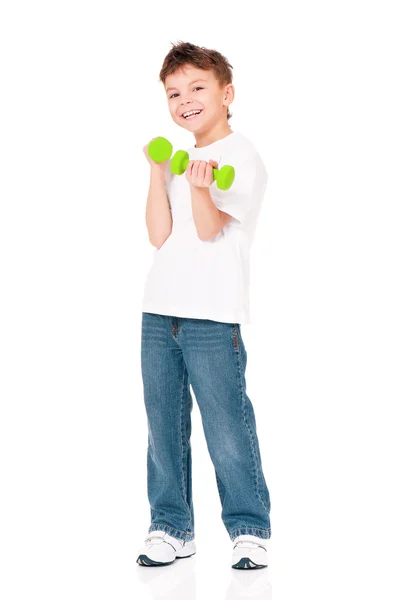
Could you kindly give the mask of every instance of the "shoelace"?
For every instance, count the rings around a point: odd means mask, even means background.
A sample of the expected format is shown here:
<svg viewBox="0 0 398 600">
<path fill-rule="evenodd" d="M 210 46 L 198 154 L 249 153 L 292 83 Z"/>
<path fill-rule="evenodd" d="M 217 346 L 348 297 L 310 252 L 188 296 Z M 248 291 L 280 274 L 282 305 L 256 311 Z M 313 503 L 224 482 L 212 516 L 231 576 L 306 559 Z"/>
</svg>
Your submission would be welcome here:
<svg viewBox="0 0 398 600">
<path fill-rule="evenodd" d="M 266 548 L 260 544 L 247 540 L 244 540 L 237 542 L 234 547 L 234 550 L 237 546 L 241 547 L 250 548 L 255 548 L 260 547 L 264 549 L 266 552 Z"/>
<path fill-rule="evenodd" d="M 158 540 L 165 541 L 163 536 L 158 535 L 154 535 L 152 536 L 148 536 L 145 540 L 145 542 L 151 542 L 153 540 Z"/>
<path fill-rule="evenodd" d="M 177 549 L 173 544 L 168 541 L 164 539 L 164 536 L 158 535 L 150 535 L 152 536 L 148 536 L 145 540 L 145 543 L 152 542 L 150 541 L 155 540 L 155 543 L 159 543 L 158 544 L 163 542 L 167 544 L 172 547 L 176 552 L 177 550 Z"/>
</svg>

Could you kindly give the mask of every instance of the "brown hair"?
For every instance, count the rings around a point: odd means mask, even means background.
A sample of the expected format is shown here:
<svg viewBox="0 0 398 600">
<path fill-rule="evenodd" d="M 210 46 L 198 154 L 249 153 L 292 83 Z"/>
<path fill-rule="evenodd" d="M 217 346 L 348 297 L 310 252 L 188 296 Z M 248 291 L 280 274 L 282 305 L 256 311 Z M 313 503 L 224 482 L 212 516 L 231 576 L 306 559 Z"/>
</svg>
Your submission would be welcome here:
<svg viewBox="0 0 398 600">
<path fill-rule="evenodd" d="M 217 51 L 198 46 L 187 42 L 180 41 L 176 44 L 172 44 L 172 48 L 165 57 L 160 73 L 160 80 L 164 85 L 167 76 L 173 74 L 182 67 L 188 64 L 199 69 L 207 70 L 211 70 L 221 86 L 232 83 L 232 67 L 226 57 Z M 227 121 L 232 117 L 228 106 L 227 115 Z"/>
</svg>

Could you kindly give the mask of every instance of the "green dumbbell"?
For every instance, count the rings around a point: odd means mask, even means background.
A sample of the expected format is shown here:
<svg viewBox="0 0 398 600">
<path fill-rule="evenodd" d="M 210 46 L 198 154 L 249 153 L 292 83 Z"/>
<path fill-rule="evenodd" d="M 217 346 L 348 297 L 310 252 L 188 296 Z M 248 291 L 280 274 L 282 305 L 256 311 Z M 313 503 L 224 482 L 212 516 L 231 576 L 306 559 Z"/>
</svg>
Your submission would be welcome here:
<svg viewBox="0 0 398 600">
<path fill-rule="evenodd" d="M 157 137 L 148 144 L 148 154 L 153 161 L 158 162 L 163 162 L 169 160 L 173 153 L 172 145 L 165 137 Z M 225 164 L 220 170 L 213 167 L 213 176 L 218 188 L 222 190 L 226 190 L 230 188 L 235 178 L 235 171 L 234 167 Z M 173 174 L 180 175 L 185 172 L 189 162 L 189 153 L 183 150 L 179 150 L 174 155 L 170 163 L 170 169 Z"/>
<path fill-rule="evenodd" d="M 168 160 L 171 156 L 173 150 L 172 145 L 166 138 L 162 137 L 157 137 L 150 142 L 148 146 L 148 154 L 152 160 L 158 163 L 164 162 Z"/>
</svg>

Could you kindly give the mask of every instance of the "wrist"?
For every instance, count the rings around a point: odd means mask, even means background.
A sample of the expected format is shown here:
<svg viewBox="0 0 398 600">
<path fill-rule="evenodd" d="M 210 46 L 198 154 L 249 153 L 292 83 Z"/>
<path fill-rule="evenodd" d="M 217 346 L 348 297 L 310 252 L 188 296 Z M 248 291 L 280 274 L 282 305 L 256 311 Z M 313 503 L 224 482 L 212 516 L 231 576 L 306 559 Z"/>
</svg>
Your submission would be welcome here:
<svg viewBox="0 0 398 600">
<path fill-rule="evenodd" d="M 190 184 L 190 191 L 195 193 L 199 195 L 208 195 L 210 190 L 209 191 L 209 187 L 201 187 Z"/>
<path fill-rule="evenodd" d="M 151 166 L 150 173 L 150 177 L 155 179 L 159 178 L 160 179 L 164 179 L 165 177 L 165 167 L 156 165 L 157 166 Z"/>
</svg>

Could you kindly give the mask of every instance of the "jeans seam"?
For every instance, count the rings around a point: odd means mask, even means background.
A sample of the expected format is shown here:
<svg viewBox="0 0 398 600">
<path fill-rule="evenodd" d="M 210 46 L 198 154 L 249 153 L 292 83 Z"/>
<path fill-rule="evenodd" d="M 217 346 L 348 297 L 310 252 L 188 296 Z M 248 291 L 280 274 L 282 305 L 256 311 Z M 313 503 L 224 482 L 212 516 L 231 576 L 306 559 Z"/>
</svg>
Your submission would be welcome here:
<svg viewBox="0 0 398 600">
<path fill-rule="evenodd" d="M 241 406 L 243 417 L 244 422 L 249 435 L 252 459 L 254 463 L 255 471 L 255 489 L 256 495 L 264 509 L 268 516 L 268 510 L 259 492 L 258 471 L 258 466 L 253 441 L 253 437 L 251 429 L 249 424 L 247 421 L 245 406 L 246 408 L 245 396 L 245 392 L 243 387 L 242 376 L 241 351 L 240 344 L 237 344 L 237 353 L 236 351 L 237 358 L 239 377 L 240 388 L 241 394 Z M 232 329 L 236 332 L 236 326 Z"/>
<path fill-rule="evenodd" d="M 259 528 L 248 526 L 240 526 L 242 527 L 237 527 L 233 529 L 229 532 L 230 537 L 232 540 L 239 535 L 243 535 L 242 531 L 243 532 L 263 532 L 269 535 L 268 536 L 263 539 L 270 539 L 271 537 L 271 532 L 272 534 L 271 528 L 263 529 L 265 528 Z M 261 537 L 263 536 L 258 536 Z"/>
<path fill-rule="evenodd" d="M 182 492 L 184 500 L 190 515 L 190 508 L 187 497 L 187 484 L 185 476 L 184 465 L 184 454 L 183 437 L 182 433 L 183 423 L 184 399 L 186 386 L 186 382 L 188 378 L 188 372 L 185 366 L 183 376 L 183 380 L 182 393 L 180 399 L 180 415 L 179 428 L 180 444 L 181 452 L 180 461 L 180 465 L 182 476 Z M 191 527 L 192 516 L 190 516 L 187 527 Z"/>
<path fill-rule="evenodd" d="M 161 528 L 163 527 L 174 531 L 178 533 L 189 535 L 189 536 L 193 534 L 193 532 L 187 531 L 182 531 L 175 528 L 175 527 L 160 523 L 154 522 L 152 522 L 150 526 L 150 528 L 155 527 L 155 526 Z"/>
<path fill-rule="evenodd" d="M 216 480 L 218 491 L 222 506 L 223 504 L 223 499 L 225 494 L 221 492 L 221 481 L 218 475 L 216 470 L 215 469 Z M 223 506 L 222 507 L 223 509 Z"/>
<path fill-rule="evenodd" d="M 232 328 L 232 340 L 234 349 L 237 349 L 239 352 L 239 345 L 238 328 L 238 324 L 235 323 Z"/>
</svg>

